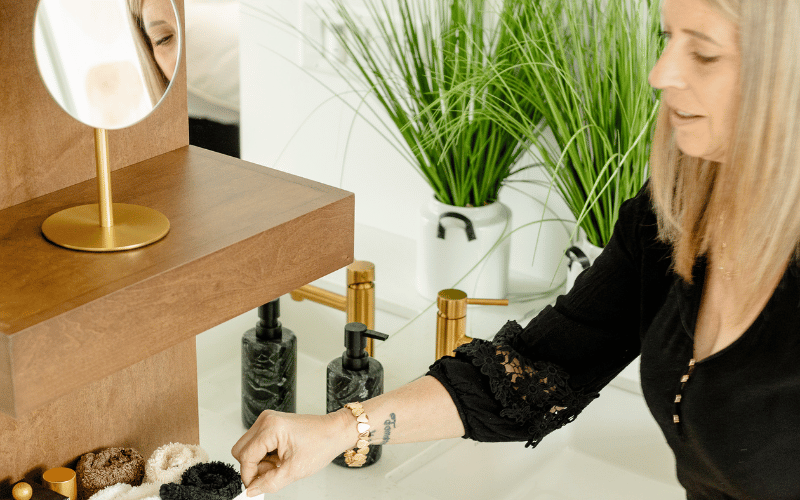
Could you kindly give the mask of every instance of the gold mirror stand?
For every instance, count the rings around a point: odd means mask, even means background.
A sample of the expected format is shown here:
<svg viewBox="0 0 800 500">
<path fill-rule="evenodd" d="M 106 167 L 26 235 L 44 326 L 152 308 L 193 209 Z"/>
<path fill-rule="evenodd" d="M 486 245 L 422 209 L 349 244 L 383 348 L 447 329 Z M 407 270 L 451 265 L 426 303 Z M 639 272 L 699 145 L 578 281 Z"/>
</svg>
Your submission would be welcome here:
<svg viewBox="0 0 800 500">
<path fill-rule="evenodd" d="M 168 233 L 170 226 L 169 220 L 158 211 L 142 206 L 112 202 L 107 133 L 105 129 L 95 128 L 95 150 L 99 203 L 72 207 L 58 212 L 47 218 L 42 225 L 42 233 L 48 240 L 57 245 L 75 250 L 97 252 L 121 251 L 138 248 L 159 240 Z"/>
</svg>

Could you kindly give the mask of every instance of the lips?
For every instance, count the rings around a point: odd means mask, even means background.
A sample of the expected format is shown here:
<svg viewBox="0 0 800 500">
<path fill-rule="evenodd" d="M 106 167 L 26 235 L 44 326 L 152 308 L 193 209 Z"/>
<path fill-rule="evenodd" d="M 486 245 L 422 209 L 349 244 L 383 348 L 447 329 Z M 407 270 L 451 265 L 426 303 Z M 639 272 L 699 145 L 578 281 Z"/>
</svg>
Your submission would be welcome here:
<svg viewBox="0 0 800 500">
<path fill-rule="evenodd" d="M 670 121 L 673 126 L 677 127 L 691 124 L 696 122 L 700 120 L 703 116 L 696 116 L 686 117 L 679 115 L 674 109 L 670 111 Z"/>
<path fill-rule="evenodd" d="M 685 118 L 693 118 L 702 116 L 703 115 L 698 115 L 688 111 L 679 108 L 668 103 L 667 104 L 667 105 L 674 113 L 680 117 Z M 679 113 L 683 113 L 683 117 L 681 114 Z"/>
</svg>

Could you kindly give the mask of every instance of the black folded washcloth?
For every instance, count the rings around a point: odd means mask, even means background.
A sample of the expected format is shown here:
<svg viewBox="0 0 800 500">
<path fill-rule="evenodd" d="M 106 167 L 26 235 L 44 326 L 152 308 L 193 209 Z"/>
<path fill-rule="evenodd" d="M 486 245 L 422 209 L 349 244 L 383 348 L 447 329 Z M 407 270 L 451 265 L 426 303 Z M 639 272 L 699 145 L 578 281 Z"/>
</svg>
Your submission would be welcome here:
<svg viewBox="0 0 800 500">
<path fill-rule="evenodd" d="M 211 462 L 194 465 L 185 471 L 181 479 L 181 484 L 171 483 L 163 484 L 160 488 L 160 496 L 162 500 L 231 500 L 241 493 L 242 485 L 239 473 L 231 466 L 222 462 Z"/>
</svg>

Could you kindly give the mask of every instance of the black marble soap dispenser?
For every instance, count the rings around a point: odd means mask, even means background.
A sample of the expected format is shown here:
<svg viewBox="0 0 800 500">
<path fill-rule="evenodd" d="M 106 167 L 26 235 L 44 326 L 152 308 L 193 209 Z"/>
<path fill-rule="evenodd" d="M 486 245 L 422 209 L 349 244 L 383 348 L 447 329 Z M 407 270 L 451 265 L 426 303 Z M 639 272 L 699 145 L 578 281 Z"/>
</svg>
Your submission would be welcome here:
<svg viewBox="0 0 800 500">
<path fill-rule="evenodd" d="M 297 352 L 297 337 L 291 330 L 282 326 L 278 319 L 280 315 L 279 298 L 258 308 L 259 320 L 255 328 L 249 330 L 242 336 L 242 421 L 247 428 L 251 427 L 262 411 L 269 409 L 285 412 L 296 412 Z"/>
<path fill-rule="evenodd" d="M 346 349 L 341 357 L 337 358 L 330 362 L 327 368 L 327 412 L 330 413 L 338 410 L 348 403 L 353 402 L 362 402 L 368 399 L 383 394 L 384 372 L 381 363 L 368 355 L 366 351 L 367 339 L 386 340 L 388 335 L 367 329 L 366 325 L 355 322 L 346 324 L 344 331 L 344 342 Z M 381 457 L 382 445 L 370 445 L 368 454 L 364 466 L 368 466 L 374 463 Z M 336 464 L 347 468 L 343 453 L 332 461 Z M 371 422 L 372 428 L 376 427 L 375 423 Z"/>
</svg>

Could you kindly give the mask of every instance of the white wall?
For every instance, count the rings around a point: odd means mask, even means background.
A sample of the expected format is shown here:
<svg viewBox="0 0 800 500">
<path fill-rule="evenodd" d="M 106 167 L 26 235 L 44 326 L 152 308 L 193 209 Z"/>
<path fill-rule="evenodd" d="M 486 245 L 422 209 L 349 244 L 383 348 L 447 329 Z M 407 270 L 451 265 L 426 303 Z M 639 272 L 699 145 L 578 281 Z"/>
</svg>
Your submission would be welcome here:
<svg viewBox="0 0 800 500">
<path fill-rule="evenodd" d="M 329 72 L 320 71 L 312 53 L 306 49 L 296 29 L 315 34 L 319 28 L 304 3 L 311 0 L 241 0 L 241 142 L 243 159 L 352 191 L 356 194 L 356 223 L 386 230 L 416 240 L 419 207 L 432 195 L 432 191 L 403 156 L 363 118 L 353 119 L 355 113 L 333 94 L 348 92 L 349 88 L 341 78 Z M 565 265 L 560 255 L 568 245 L 567 233 L 561 224 L 550 223 L 543 225 L 535 262 L 532 262 L 540 225 L 534 225 L 515 233 L 512 239 L 512 269 L 516 272 L 548 280 L 555 276 L 563 280 Z M 514 228 L 542 218 L 542 204 L 505 187 L 499 198 L 512 209 Z M 562 218 L 573 219 L 563 203 L 553 192 L 548 203 Z M 541 201 L 548 197 L 545 190 L 521 184 L 515 185 Z M 275 16 L 284 18 L 291 27 L 280 26 Z M 359 98 L 349 94 L 348 101 L 358 107 Z M 356 255 L 357 259 L 369 260 L 370 256 Z M 531 178 L 537 174 L 531 171 L 526 178 Z"/>
</svg>

